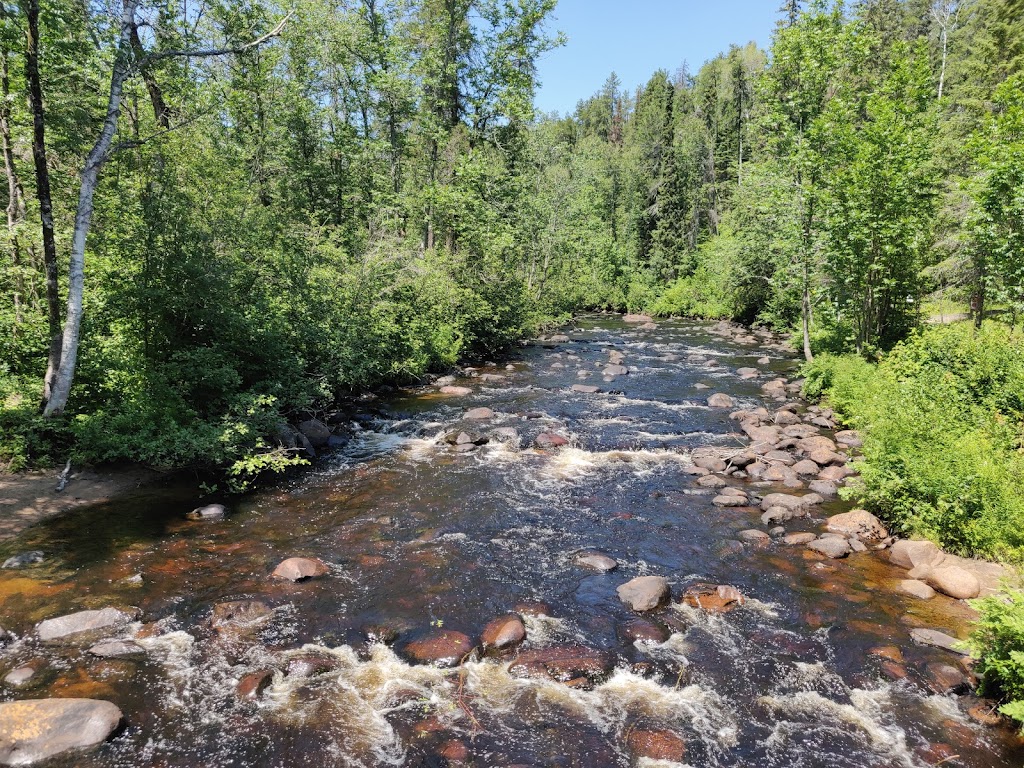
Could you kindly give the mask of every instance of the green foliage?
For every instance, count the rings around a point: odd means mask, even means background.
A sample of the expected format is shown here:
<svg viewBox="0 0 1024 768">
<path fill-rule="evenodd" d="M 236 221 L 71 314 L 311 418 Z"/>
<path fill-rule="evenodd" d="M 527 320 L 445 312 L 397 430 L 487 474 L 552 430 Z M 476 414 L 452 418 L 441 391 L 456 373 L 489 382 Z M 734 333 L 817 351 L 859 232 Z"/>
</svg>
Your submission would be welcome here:
<svg viewBox="0 0 1024 768">
<path fill-rule="evenodd" d="M 1019 492 L 1019 479 L 1024 468 L 1024 346 L 1021 334 L 995 324 L 986 324 L 978 334 L 967 324 L 930 328 L 899 344 L 875 366 L 853 357 L 821 356 L 806 368 L 808 395 L 824 395 L 847 423 L 865 432 L 862 483 L 851 492 L 900 531 L 933 538 L 948 549 L 963 554 L 1024 561 L 1024 501 Z"/>
<path fill-rule="evenodd" d="M 976 669 L 981 678 L 981 692 L 1004 701 L 999 711 L 1014 720 L 1024 729 L 1024 592 L 1017 590 L 1007 590 L 999 595 L 972 601 L 972 605 L 981 614 L 968 643 L 972 656 L 979 660 Z"/>
</svg>

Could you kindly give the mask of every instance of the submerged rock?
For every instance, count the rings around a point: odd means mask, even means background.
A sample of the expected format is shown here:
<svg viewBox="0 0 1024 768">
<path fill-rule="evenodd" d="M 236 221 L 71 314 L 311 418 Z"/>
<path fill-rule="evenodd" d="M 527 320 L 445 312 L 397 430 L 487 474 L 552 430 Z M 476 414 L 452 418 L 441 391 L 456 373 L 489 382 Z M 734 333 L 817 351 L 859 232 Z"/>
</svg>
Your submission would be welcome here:
<svg viewBox="0 0 1024 768">
<path fill-rule="evenodd" d="M 604 573 L 612 571 L 618 567 L 618 563 L 612 558 L 604 554 L 595 552 L 591 553 L 581 553 L 576 556 L 576 563 L 590 569 Z"/>
<path fill-rule="evenodd" d="M 670 599 L 670 592 L 667 579 L 657 576 L 641 576 L 617 587 L 617 593 L 621 601 L 635 611 L 641 612 L 655 610 Z"/>
<path fill-rule="evenodd" d="M 222 636 L 232 637 L 259 631 L 272 621 L 274 614 L 273 609 L 261 601 L 250 600 L 219 603 L 213 606 L 211 625 Z"/>
<path fill-rule="evenodd" d="M 966 651 L 959 648 L 960 641 L 956 638 L 949 635 L 938 630 L 922 628 L 915 628 L 911 630 L 911 638 L 918 644 L 936 647 L 962 655 L 967 655 Z"/>
<path fill-rule="evenodd" d="M 568 444 L 569 440 L 561 435 L 551 432 L 545 432 L 537 436 L 535 442 L 538 447 L 544 449 L 548 449 L 557 448 Z"/>
<path fill-rule="evenodd" d="M 668 640 L 670 636 L 669 630 L 661 624 L 645 618 L 635 618 L 620 627 L 620 635 L 631 644 L 636 642 L 654 644 L 661 644 Z"/>
<path fill-rule="evenodd" d="M 270 686 L 273 680 L 273 672 L 270 670 L 261 670 L 245 675 L 239 682 L 236 688 L 236 694 L 239 699 L 250 701 L 261 698 L 266 689 Z"/>
<path fill-rule="evenodd" d="M 221 504 L 210 504 L 204 506 L 195 508 L 185 516 L 189 519 L 194 520 L 213 521 L 226 519 L 227 511 L 225 506 Z"/>
<path fill-rule="evenodd" d="M 39 670 L 30 665 L 26 665 L 13 669 L 2 679 L 5 684 L 14 688 L 19 688 L 28 686 L 37 676 Z"/>
<path fill-rule="evenodd" d="M 36 632 L 40 639 L 46 642 L 58 641 L 100 631 L 109 632 L 120 628 L 131 622 L 137 616 L 137 611 L 127 612 L 111 607 L 98 610 L 86 610 L 43 621 L 37 625 Z"/>
<path fill-rule="evenodd" d="M 84 749 L 101 744 L 116 730 L 122 719 L 122 712 L 112 703 L 99 700 L 67 698 L 20 701 L 0 704 L 0 765 L 29 765 L 72 750 Z"/>
<path fill-rule="evenodd" d="M 19 569 L 34 564 L 40 563 L 44 561 L 44 552 L 37 550 L 17 554 L 6 559 L 0 567 L 4 569 Z"/>
<path fill-rule="evenodd" d="M 494 418 L 495 413 L 492 409 L 485 407 L 479 407 L 468 410 L 464 415 L 464 418 L 468 420 L 488 420 Z"/>
<path fill-rule="evenodd" d="M 546 648 L 521 651 L 516 660 L 509 668 L 509 673 L 517 677 L 544 677 L 572 685 L 594 683 L 606 677 L 613 669 L 613 660 L 608 653 L 584 646 L 554 646 Z"/>
<path fill-rule="evenodd" d="M 123 658 L 135 656 L 141 656 L 145 654 L 145 650 L 142 646 L 135 642 L 130 640 L 116 640 L 102 642 L 92 646 L 88 650 L 89 653 L 95 656 L 103 658 Z"/>
</svg>

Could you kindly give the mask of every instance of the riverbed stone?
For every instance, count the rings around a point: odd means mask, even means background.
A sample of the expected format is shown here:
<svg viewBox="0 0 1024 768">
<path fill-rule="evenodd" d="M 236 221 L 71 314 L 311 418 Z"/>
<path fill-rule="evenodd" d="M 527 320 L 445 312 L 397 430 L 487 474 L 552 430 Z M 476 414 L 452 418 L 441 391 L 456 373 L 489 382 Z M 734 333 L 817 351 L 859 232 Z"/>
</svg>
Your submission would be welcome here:
<svg viewBox="0 0 1024 768">
<path fill-rule="evenodd" d="M 939 592 L 957 599 L 971 599 L 976 597 L 980 594 L 981 586 L 977 576 L 964 568 L 955 565 L 947 566 L 943 565 L 932 569 L 925 579 L 926 583 Z"/>
<path fill-rule="evenodd" d="M 589 385 L 574 384 L 570 389 L 574 392 L 585 394 L 595 394 L 599 392 L 599 388 L 595 386 Z"/>
<path fill-rule="evenodd" d="M 467 396 L 472 394 L 473 390 L 470 388 L 462 386 L 448 385 L 440 387 L 439 391 L 441 394 L 453 396 Z"/>
<path fill-rule="evenodd" d="M 819 465 L 809 459 L 803 459 L 792 466 L 793 471 L 799 476 L 806 477 L 815 476 L 819 473 L 820 469 Z"/>
<path fill-rule="evenodd" d="M 723 472 L 727 469 L 727 465 L 724 459 L 716 455 L 708 454 L 693 454 L 691 459 L 694 466 L 706 469 L 712 472 Z"/>
<path fill-rule="evenodd" d="M 823 468 L 828 466 L 837 465 L 844 465 L 846 462 L 846 458 L 840 454 L 834 451 L 825 449 L 819 449 L 809 453 L 808 458 Z"/>
<path fill-rule="evenodd" d="M 29 686 L 37 676 L 39 671 L 34 665 L 24 665 L 11 670 L 3 679 L 4 684 L 14 688 L 20 688 Z"/>
<path fill-rule="evenodd" d="M 404 650 L 405 654 L 413 661 L 420 664 L 430 664 L 441 667 L 450 667 L 459 665 L 473 651 L 474 646 L 470 638 L 463 633 L 452 630 L 439 630 L 407 643 Z"/>
<path fill-rule="evenodd" d="M 732 397 L 723 393 L 714 393 L 707 400 L 708 406 L 714 408 L 730 408 L 734 406 L 734 401 Z"/>
<path fill-rule="evenodd" d="M 316 558 L 292 557 L 281 562 L 275 569 L 271 575 L 275 578 L 297 582 L 325 575 L 329 572 L 327 565 L 322 561 Z"/>
<path fill-rule="evenodd" d="M 605 573 L 613 571 L 618 567 L 618 563 L 612 558 L 602 553 L 594 552 L 579 553 L 576 557 L 577 564 L 595 571 Z"/>
<path fill-rule="evenodd" d="M 258 631 L 270 623 L 274 615 L 274 610 L 261 601 L 253 600 L 242 600 L 219 603 L 213 606 L 211 621 L 211 626 L 222 636 L 231 638 Z"/>
<path fill-rule="evenodd" d="M 797 447 L 800 451 L 809 456 L 817 451 L 827 451 L 835 453 L 837 449 L 835 442 L 829 438 L 822 435 L 816 435 L 799 439 Z"/>
<path fill-rule="evenodd" d="M 138 615 L 137 609 L 127 612 L 111 607 L 107 607 L 99 610 L 86 610 L 42 621 L 36 627 L 37 636 L 45 642 L 60 641 L 99 632 L 112 632 L 124 627 Z"/>
<path fill-rule="evenodd" d="M 553 432 L 544 432 L 537 436 L 535 443 L 539 448 L 546 449 L 551 449 L 561 447 L 569 444 L 569 440 L 563 436 Z"/>
<path fill-rule="evenodd" d="M 733 494 L 724 494 L 716 496 L 712 500 L 712 504 L 719 507 L 730 508 L 749 506 L 749 499 L 745 496 L 741 496 Z"/>
<path fill-rule="evenodd" d="M 636 758 L 643 759 L 681 763 L 686 759 L 686 742 L 682 737 L 671 731 L 661 729 L 653 730 L 634 728 L 628 731 L 626 738 L 626 743 L 629 749 Z"/>
<path fill-rule="evenodd" d="M 807 532 L 798 532 L 796 533 L 789 534 L 783 537 L 783 542 L 787 545 L 791 546 L 804 545 L 816 540 L 817 536 L 813 533 Z"/>
<path fill-rule="evenodd" d="M 463 418 L 469 420 L 485 420 L 494 419 L 495 413 L 492 409 L 485 407 L 479 407 L 468 410 L 465 414 Z"/>
<path fill-rule="evenodd" d="M 848 540 L 840 537 L 831 537 L 829 538 L 820 538 L 806 544 L 807 548 L 832 559 L 837 559 L 845 557 L 851 553 L 852 549 Z"/>
<path fill-rule="evenodd" d="M 208 504 L 194 509 L 185 516 L 192 520 L 216 521 L 225 519 L 227 512 L 226 507 L 221 504 Z"/>
<path fill-rule="evenodd" d="M 670 638 L 670 631 L 662 624 L 646 618 L 636 618 L 629 621 L 620 627 L 620 635 L 630 643 L 662 644 Z"/>
<path fill-rule="evenodd" d="M 726 481 L 718 475 L 710 474 L 698 478 L 695 483 L 698 487 L 713 489 L 719 489 L 726 486 Z"/>
<path fill-rule="evenodd" d="M 958 648 L 960 641 L 956 638 L 938 630 L 926 628 L 913 628 L 910 633 L 913 640 L 918 644 L 936 647 L 962 655 L 967 655 L 966 651 Z"/>
<path fill-rule="evenodd" d="M 845 430 L 836 432 L 834 436 L 837 443 L 853 448 L 857 448 L 863 446 L 863 441 L 859 433 L 855 430 Z"/>
<path fill-rule="evenodd" d="M 761 505 L 762 510 L 768 511 L 774 507 L 782 507 L 791 511 L 796 516 L 800 516 L 806 514 L 808 507 L 821 502 L 821 497 L 816 494 L 811 494 L 807 496 L 798 496 L 790 494 L 776 493 L 766 495 L 762 500 Z"/>
<path fill-rule="evenodd" d="M 760 530 L 754 529 L 748 529 L 738 533 L 737 537 L 740 541 L 757 546 L 766 546 L 771 542 L 771 537 L 766 533 Z"/>
<path fill-rule="evenodd" d="M 653 322 L 653 318 L 651 316 L 644 314 L 628 313 L 623 316 L 623 321 L 627 323 L 640 324 L 644 324 Z"/>
<path fill-rule="evenodd" d="M 741 606 L 746 602 L 745 596 L 735 587 L 727 585 L 694 584 L 686 589 L 681 599 L 683 603 L 702 610 L 713 613 L 725 613 Z"/>
<path fill-rule="evenodd" d="M 238 698 L 244 701 L 252 701 L 261 698 L 263 694 L 273 681 L 273 670 L 263 669 L 244 675 L 236 687 L 236 694 Z"/>
<path fill-rule="evenodd" d="M 103 658 L 127 658 L 141 656 L 145 654 L 145 650 L 142 646 L 135 642 L 130 640 L 112 640 L 98 643 L 89 648 L 88 651 L 91 655 Z"/>
<path fill-rule="evenodd" d="M 812 437 L 819 434 L 819 430 L 811 426 L 802 424 L 788 426 L 783 429 L 783 435 L 799 440 Z"/>
<path fill-rule="evenodd" d="M 937 592 L 933 588 L 923 581 L 915 579 L 908 579 L 899 581 L 899 590 L 904 593 L 921 599 L 926 600 L 933 598 Z"/>
<path fill-rule="evenodd" d="M 925 668 L 925 677 L 927 685 L 932 691 L 941 695 L 967 691 L 969 687 L 968 679 L 961 670 L 951 665 L 943 663 L 930 663 Z"/>
<path fill-rule="evenodd" d="M 655 610 L 669 600 L 670 594 L 668 583 L 665 578 L 657 576 L 641 576 L 617 587 L 617 593 L 621 601 L 635 611 L 642 612 Z"/>
<path fill-rule="evenodd" d="M 322 422 L 316 419 L 308 419 L 297 424 L 298 431 L 307 438 L 314 448 L 322 448 L 327 446 L 332 433 L 329 427 Z"/>
<path fill-rule="evenodd" d="M 827 500 L 837 498 L 838 494 L 838 489 L 835 483 L 824 480 L 816 479 L 808 482 L 808 489 L 813 492 L 818 494 Z"/>
<path fill-rule="evenodd" d="M 737 369 L 736 374 L 742 379 L 749 379 L 756 378 L 759 374 L 758 369 L 754 368 L 747 367 L 744 367 Z"/>
<path fill-rule="evenodd" d="M 115 705 L 107 701 L 87 699 L 66 698 L 19 701 L 0 704 L 0 765 L 29 765 L 66 752 L 94 747 L 104 742 L 118 727 L 122 719 L 122 713 Z"/>
<path fill-rule="evenodd" d="M 886 538 L 889 534 L 883 523 L 874 515 L 864 509 L 856 509 L 849 512 L 837 514 L 829 518 L 826 525 L 828 531 L 856 537 L 866 540 L 881 540 Z"/>
<path fill-rule="evenodd" d="M 488 623 L 481 634 L 481 642 L 486 650 L 495 650 L 501 652 L 511 651 L 517 647 L 525 640 L 527 635 L 525 626 L 521 618 L 513 613 L 495 619 Z"/>
<path fill-rule="evenodd" d="M 823 468 L 818 474 L 818 479 L 835 483 L 839 483 L 856 474 L 853 470 L 846 466 L 840 465 L 834 465 Z"/>
<path fill-rule="evenodd" d="M 545 677 L 563 683 L 571 683 L 582 679 L 592 684 L 608 676 L 613 667 L 613 659 L 608 653 L 581 645 L 567 645 L 521 651 L 515 661 L 509 668 L 509 673 L 516 677 Z"/>
<path fill-rule="evenodd" d="M 894 564 L 908 570 L 912 569 L 920 565 L 926 565 L 930 566 L 942 560 L 943 554 L 939 548 L 931 541 L 902 539 L 895 542 L 890 549 L 889 560 Z"/>
<path fill-rule="evenodd" d="M 36 550 L 23 552 L 5 559 L 0 568 L 7 569 L 20 569 L 30 565 L 41 563 L 46 559 L 43 551 Z"/>
<path fill-rule="evenodd" d="M 606 366 L 601 375 L 608 376 L 623 376 L 629 374 L 629 369 L 622 365 L 614 364 Z"/>
</svg>

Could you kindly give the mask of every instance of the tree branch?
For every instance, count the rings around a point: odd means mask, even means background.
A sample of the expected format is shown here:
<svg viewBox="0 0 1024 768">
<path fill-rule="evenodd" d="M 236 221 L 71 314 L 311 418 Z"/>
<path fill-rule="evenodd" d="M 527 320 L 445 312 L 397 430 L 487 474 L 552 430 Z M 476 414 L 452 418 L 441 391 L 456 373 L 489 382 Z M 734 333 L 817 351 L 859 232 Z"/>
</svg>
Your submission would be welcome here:
<svg viewBox="0 0 1024 768">
<path fill-rule="evenodd" d="M 166 51 L 149 53 L 138 61 L 138 66 L 142 67 L 152 62 L 168 58 L 182 57 L 189 58 L 210 57 L 231 54 L 237 54 L 261 45 L 272 39 L 280 36 L 287 22 L 294 14 L 294 10 L 290 10 L 271 31 L 260 37 L 241 46 L 212 49 Z"/>
</svg>

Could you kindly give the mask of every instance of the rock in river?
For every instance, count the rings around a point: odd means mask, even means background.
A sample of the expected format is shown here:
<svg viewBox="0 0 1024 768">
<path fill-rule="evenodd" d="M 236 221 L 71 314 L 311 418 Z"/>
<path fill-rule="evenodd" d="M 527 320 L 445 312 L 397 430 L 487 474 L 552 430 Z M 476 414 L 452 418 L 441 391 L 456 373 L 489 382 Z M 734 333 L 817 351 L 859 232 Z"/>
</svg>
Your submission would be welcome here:
<svg viewBox="0 0 1024 768">
<path fill-rule="evenodd" d="M 744 604 L 747 600 L 740 591 L 734 587 L 727 585 L 718 585 L 696 584 L 687 588 L 681 601 L 693 607 L 713 613 L 726 613 Z"/>
<path fill-rule="evenodd" d="M 120 724 L 122 713 L 115 705 L 107 701 L 68 698 L 19 701 L 0 704 L 0 765 L 29 765 L 68 751 L 93 747 L 105 741 Z"/>
<path fill-rule="evenodd" d="M 114 640 L 99 643 L 89 648 L 88 652 L 92 655 L 103 658 L 124 658 L 136 656 L 141 656 L 145 654 L 145 649 L 137 643 L 133 641 Z"/>
<path fill-rule="evenodd" d="M 827 523 L 827 529 L 832 532 L 854 536 L 867 540 L 881 540 L 888 537 L 888 531 L 877 517 L 863 509 L 856 509 L 849 512 L 835 515 L 830 518 Z"/>
<path fill-rule="evenodd" d="M 590 569 L 604 573 L 615 570 L 618 566 L 617 562 L 612 558 L 601 553 L 593 552 L 588 552 L 577 555 L 576 560 L 578 564 Z"/>
<path fill-rule="evenodd" d="M 318 559 L 314 558 L 293 557 L 282 561 L 275 569 L 272 574 L 273 577 L 296 582 L 325 575 L 329 570 L 325 563 Z"/>
<path fill-rule="evenodd" d="M 663 577 L 653 576 L 641 576 L 617 587 L 617 593 L 621 601 L 634 610 L 640 612 L 654 610 L 670 599 L 670 592 L 667 580 Z"/>
<path fill-rule="evenodd" d="M 464 418 L 470 420 L 488 420 L 494 418 L 495 414 L 492 409 L 485 407 L 472 408 L 464 414 Z"/>
<path fill-rule="evenodd" d="M 656 761 L 667 761 L 675 763 L 682 763 L 686 755 L 686 743 L 684 739 L 671 731 L 660 730 L 630 729 L 626 738 L 627 745 L 632 753 L 638 758 L 644 758 Z"/>
<path fill-rule="evenodd" d="M 598 650 L 582 646 L 555 646 L 546 648 L 522 651 L 509 669 L 510 674 L 517 677 L 546 677 L 561 682 L 573 685 L 577 683 L 593 682 L 607 676 L 613 666 L 613 660 L 608 654 Z"/>
<path fill-rule="evenodd" d="M 526 629 L 520 617 L 512 614 L 492 620 L 484 629 L 481 636 L 481 641 L 485 648 L 500 651 L 510 651 L 526 640 Z"/>
<path fill-rule="evenodd" d="M 202 520 L 211 521 L 222 520 L 226 517 L 227 511 L 225 506 L 220 504 L 210 504 L 194 509 L 185 516 L 192 520 Z"/>
<path fill-rule="evenodd" d="M 546 432 L 538 435 L 535 441 L 536 445 L 540 448 L 545 449 L 557 448 L 569 444 L 568 439 L 556 433 L 550 432 Z"/>
<path fill-rule="evenodd" d="M 449 630 L 440 630 L 428 634 L 407 644 L 404 650 L 406 655 L 416 663 L 425 664 L 431 664 L 442 667 L 458 666 L 473 650 L 474 645 L 468 636 L 460 632 Z"/>
<path fill-rule="evenodd" d="M 966 569 L 956 566 L 941 566 L 933 569 L 926 577 L 927 584 L 936 590 L 946 595 L 959 599 L 971 599 L 976 597 L 980 594 L 981 586 L 977 576 Z"/>
<path fill-rule="evenodd" d="M 0 567 L 4 569 L 19 569 L 29 565 L 40 563 L 44 561 L 44 552 L 35 550 L 17 554 L 6 559 Z"/>
<path fill-rule="evenodd" d="M 710 396 L 707 401 L 708 406 L 715 408 L 730 408 L 734 406 L 734 400 L 729 396 L 723 393 L 717 393 Z"/>
<path fill-rule="evenodd" d="M 830 558 L 836 559 L 845 557 L 853 551 L 848 540 L 840 537 L 832 537 L 817 539 L 807 544 L 807 548 L 826 556 Z"/>
<path fill-rule="evenodd" d="M 38 624 L 36 630 L 40 639 L 44 641 L 58 641 L 80 635 L 102 631 L 109 632 L 123 627 L 135 618 L 137 612 L 128 613 L 111 607 L 102 609 L 82 611 L 51 619 L 44 620 Z"/>
</svg>

